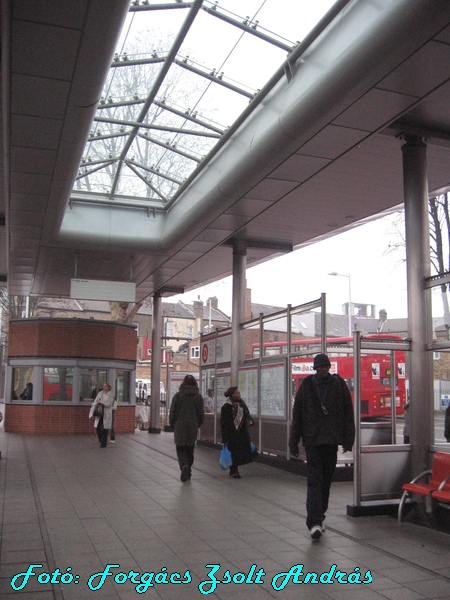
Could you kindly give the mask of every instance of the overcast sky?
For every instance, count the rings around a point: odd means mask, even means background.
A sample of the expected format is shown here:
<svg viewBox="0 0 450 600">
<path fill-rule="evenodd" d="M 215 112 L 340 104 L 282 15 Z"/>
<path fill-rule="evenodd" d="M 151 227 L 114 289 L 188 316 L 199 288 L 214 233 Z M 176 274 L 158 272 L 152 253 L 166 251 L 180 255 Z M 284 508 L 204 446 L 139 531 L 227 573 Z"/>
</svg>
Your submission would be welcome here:
<svg viewBox="0 0 450 600">
<path fill-rule="evenodd" d="M 247 287 L 252 290 L 252 302 L 284 307 L 289 304 L 296 306 L 318 298 L 322 292 L 327 294 L 327 310 L 331 313 L 343 314 L 342 305 L 348 302 L 350 290 L 352 303 L 375 304 L 375 317 L 381 309 L 387 310 L 388 318 L 405 317 L 407 313 L 406 280 L 406 267 L 403 259 L 405 251 L 388 252 L 389 245 L 401 242 L 401 238 L 394 233 L 393 216 L 387 216 L 273 260 L 247 270 Z M 232 300 L 232 278 L 222 280 L 188 293 L 172 297 L 171 301 L 191 302 L 199 298 L 205 302 L 211 296 L 218 296 L 219 306 L 226 314 L 231 314 Z M 337 272 L 344 276 L 329 276 L 329 272 Z M 349 279 L 346 275 L 350 275 L 351 288 L 349 291 Z M 230 250 L 230 265 L 232 259 Z"/>
</svg>

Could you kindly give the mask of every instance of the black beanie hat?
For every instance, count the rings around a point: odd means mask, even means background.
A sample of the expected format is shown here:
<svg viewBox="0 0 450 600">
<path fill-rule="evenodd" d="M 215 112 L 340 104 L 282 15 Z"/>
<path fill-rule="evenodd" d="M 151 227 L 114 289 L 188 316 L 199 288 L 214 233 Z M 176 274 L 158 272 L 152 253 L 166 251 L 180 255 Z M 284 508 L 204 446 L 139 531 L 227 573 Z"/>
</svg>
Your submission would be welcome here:
<svg viewBox="0 0 450 600">
<path fill-rule="evenodd" d="M 317 355 L 316 355 L 314 359 L 314 361 L 313 368 L 316 369 L 317 367 L 324 366 L 331 366 L 328 356 L 325 354 L 321 353 Z"/>
</svg>

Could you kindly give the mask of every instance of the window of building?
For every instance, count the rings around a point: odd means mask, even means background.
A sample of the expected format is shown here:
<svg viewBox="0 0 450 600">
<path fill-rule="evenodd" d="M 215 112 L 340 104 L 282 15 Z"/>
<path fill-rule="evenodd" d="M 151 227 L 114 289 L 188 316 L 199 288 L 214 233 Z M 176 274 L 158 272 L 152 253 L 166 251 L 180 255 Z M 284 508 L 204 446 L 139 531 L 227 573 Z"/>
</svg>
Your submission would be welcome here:
<svg viewBox="0 0 450 600">
<path fill-rule="evenodd" d="M 72 368 L 64 367 L 44 367 L 43 376 L 43 401 L 64 401 L 71 402 L 72 400 L 73 386 L 73 372 Z"/>
<path fill-rule="evenodd" d="M 91 402 L 102 389 L 104 383 L 107 379 L 107 374 L 105 369 L 85 368 L 80 368 L 80 401 Z"/>
<path fill-rule="evenodd" d="M 165 324 L 165 333 L 166 337 L 172 337 L 173 333 L 173 321 L 169 320 L 167 320 Z"/>
<path fill-rule="evenodd" d="M 19 367 L 13 369 L 12 376 L 12 384 L 11 388 L 12 392 L 11 397 L 12 400 L 32 400 L 33 392 L 33 386 L 32 382 L 33 376 L 33 367 Z"/>
<path fill-rule="evenodd" d="M 116 371 L 115 394 L 115 398 L 118 403 L 130 403 L 129 389 L 130 391 L 130 371 L 123 370 L 118 368 Z"/>
<path fill-rule="evenodd" d="M 200 346 L 191 346 L 190 351 L 190 355 L 191 359 L 196 359 L 200 358 Z"/>
<path fill-rule="evenodd" d="M 192 339 L 193 333 L 193 327 L 192 325 L 188 325 L 186 329 L 187 337 L 191 337 Z"/>
</svg>

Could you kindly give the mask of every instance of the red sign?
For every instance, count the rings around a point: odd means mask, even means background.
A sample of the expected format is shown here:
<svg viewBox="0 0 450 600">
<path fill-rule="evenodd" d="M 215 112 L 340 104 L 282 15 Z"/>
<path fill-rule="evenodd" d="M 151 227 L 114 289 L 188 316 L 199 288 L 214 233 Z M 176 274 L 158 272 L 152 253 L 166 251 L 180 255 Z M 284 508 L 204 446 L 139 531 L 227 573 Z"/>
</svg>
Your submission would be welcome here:
<svg viewBox="0 0 450 600">
<path fill-rule="evenodd" d="M 208 357 L 208 345 L 205 343 L 204 342 L 202 349 L 202 361 L 204 364 L 207 363 Z"/>
</svg>

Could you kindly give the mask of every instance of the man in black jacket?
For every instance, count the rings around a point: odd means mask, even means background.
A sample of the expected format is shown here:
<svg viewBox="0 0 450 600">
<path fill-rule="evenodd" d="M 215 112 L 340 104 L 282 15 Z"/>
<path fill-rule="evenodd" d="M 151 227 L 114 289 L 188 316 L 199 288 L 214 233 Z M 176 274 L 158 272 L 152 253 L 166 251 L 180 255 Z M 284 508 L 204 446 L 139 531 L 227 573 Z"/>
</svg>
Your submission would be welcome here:
<svg viewBox="0 0 450 600">
<path fill-rule="evenodd" d="M 344 452 L 351 451 L 354 442 L 355 428 L 352 401 L 346 382 L 337 374 L 330 375 L 330 362 L 327 354 L 318 354 L 314 359 L 314 369 L 316 373 L 305 378 L 296 394 L 294 405 L 290 443 L 290 451 L 293 456 L 299 456 L 298 444 L 301 438 L 306 451 L 307 467 L 307 499 L 306 503 L 307 515 L 306 523 L 313 539 L 319 539 L 325 529 L 323 525 L 328 505 L 331 483 L 337 462 L 338 445 L 342 445 Z"/>
</svg>

